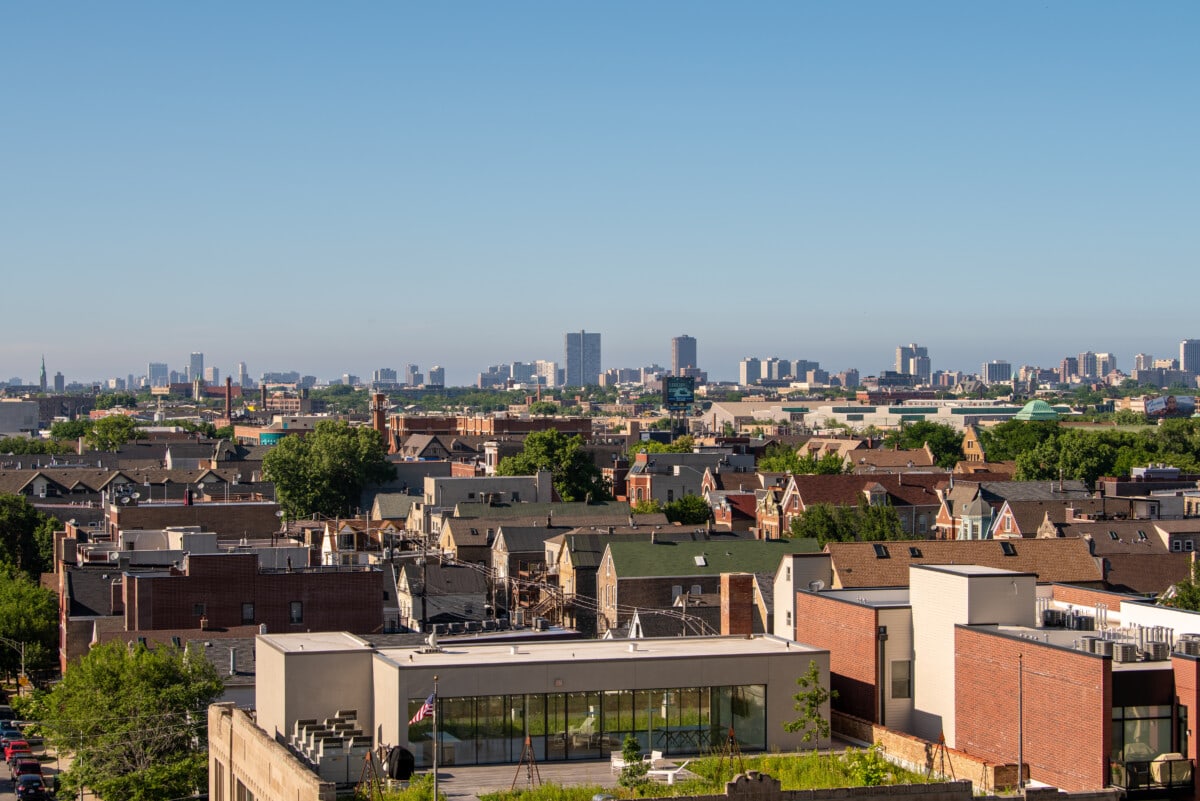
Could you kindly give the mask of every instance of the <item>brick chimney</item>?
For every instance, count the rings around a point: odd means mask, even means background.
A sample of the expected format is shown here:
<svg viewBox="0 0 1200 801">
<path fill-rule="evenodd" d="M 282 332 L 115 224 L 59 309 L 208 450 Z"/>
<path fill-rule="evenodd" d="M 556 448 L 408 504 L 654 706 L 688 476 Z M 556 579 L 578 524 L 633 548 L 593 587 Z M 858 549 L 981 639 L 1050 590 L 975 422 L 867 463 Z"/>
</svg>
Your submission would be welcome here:
<svg viewBox="0 0 1200 801">
<path fill-rule="evenodd" d="M 230 376 L 227 376 L 225 380 L 225 419 L 227 423 L 232 421 L 232 380 Z"/>
<path fill-rule="evenodd" d="M 747 636 L 753 633 L 754 608 L 753 575 L 749 573 L 721 573 L 720 585 L 721 613 L 720 618 L 721 634 L 726 636 L 731 635 Z"/>
</svg>

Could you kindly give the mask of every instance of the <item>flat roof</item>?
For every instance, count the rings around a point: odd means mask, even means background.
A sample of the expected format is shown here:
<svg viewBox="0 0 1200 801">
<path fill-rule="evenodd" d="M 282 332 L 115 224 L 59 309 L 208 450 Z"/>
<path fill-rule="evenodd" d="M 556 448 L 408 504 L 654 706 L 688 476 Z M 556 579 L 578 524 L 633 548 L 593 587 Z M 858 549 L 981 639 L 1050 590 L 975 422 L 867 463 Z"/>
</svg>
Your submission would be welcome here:
<svg viewBox="0 0 1200 801">
<path fill-rule="evenodd" d="M 634 640 L 582 640 L 555 642 L 531 642 L 515 644 L 475 644 L 445 643 L 438 652 L 424 652 L 418 648 L 393 648 L 379 649 L 378 654 L 403 667 L 452 667 L 494 665 L 505 663 L 545 663 L 579 661 L 621 661 L 708 657 L 740 657 L 785 654 L 789 652 L 824 654 L 825 650 L 767 635 L 752 637 L 675 637 Z"/>
<path fill-rule="evenodd" d="M 997 568 L 989 566 L 964 564 L 937 564 L 924 563 L 920 564 L 912 564 L 910 569 L 928 569 L 967 576 L 1006 576 L 1010 577 L 1025 576 L 1037 576 L 1034 573 Z"/>
<path fill-rule="evenodd" d="M 307 632 L 292 634 L 268 634 L 258 635 L 257 640 L 265 643 L 284 653 L 355 651 L 368 651 L 373 649 L 369 643 L 347 632 Z"/>
<path fill-rule="evenodd" d="M 817 592 L 818 595 L 831 597 L 835 599 L 872 607 L 884 608 L 891 607 L 905 607 L 910 605 L 909 587 L 901 588 L 852 589 L 828 590 Z"/>
</svg>

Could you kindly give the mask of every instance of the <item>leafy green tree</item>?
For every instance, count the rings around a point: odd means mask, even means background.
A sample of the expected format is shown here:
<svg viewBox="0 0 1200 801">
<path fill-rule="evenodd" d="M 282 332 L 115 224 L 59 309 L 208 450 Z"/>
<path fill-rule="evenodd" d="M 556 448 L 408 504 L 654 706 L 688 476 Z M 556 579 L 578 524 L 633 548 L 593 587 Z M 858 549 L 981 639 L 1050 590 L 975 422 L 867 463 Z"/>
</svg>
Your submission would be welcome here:
<svg viewBox="0 0 1200 801">
<path fill-rule="evenodd" d="M 795 538 L 809 538 L 816 539 L 822 545 L 828 542 L 854 541 L 855 537 L 854 509 L 828 504 L 819 503 L 810 505 L 804 512 L 792 520 L 790 528 L 791 536 Z"/>
<path fill-rule="evenodd" d="M 95 408 L 100 409 L 108 409 L 116 407 L 136 408 L 138 404 L 138 398 L 136 394 L 131 392 L 115 392 L 98 395 L 95 400 Z"/>
<path fill-rule="evenodd" d="M 288 517 L 299 518 L 317 514 L 328 516 L 345 516 L 356 512 L 363 489 L 369 485 L 383 483 L 395 477 L 395 468 L 387 461 L 383 441 L 378 432 L 368 427 L 352 427 L 344 421 L 320 421 L 307 436 L 289 436 L 284 438 L 264 456 L 263 464 L 265 477 L 274 483 L 277 498 Z"/>
<path fill-rule="evenodd" d="M 649 514 L 660 513 L 664 510 L 662 504 L 656 499 L 642 499 L 631 504 L 631 514 Z"/>
<path fill-rule="evenodd" d="M 676 522 L 686 525 L 697 525 L 709 522 L 711 515 L 711 507 L 702 495 L 686 495 L 666 505 L 664 511 L 669 522 Z"/>
<path fill-rule="evenodd" d="M 628 455 L 631 460 L 636 458 L 637 453 L 644 451 L 648 453 L 692 453 L 695 444 L 692 435 L 683 435 L 669 443 L 665 443 L 653 440 L 635 442 L 629 446 Z"/>
<path fill-rule="evenodd" d="M 860 503 L 857 513 L 858 540 L 863 541 L 891 541 L 902 540 L 911 538 L 904 532 L 897 509 L 889 504 L 871 505 Z"/>
<path fill-rule="evenodd" d="M 819 666 L 815 660 L 810 660 L 809 666 L 806 672 L 797 678 L 798 691 L 793 697 L 795 711 L 800 713 L 795 720 L 784 722 L 783 727 L 788 732 L 800 732 L 802 742 L 809 743 L 829 737 L 831 728 L 828 716 L 822 714 L 823 708 L 827 703 L 837 698 L 837 691 L 825 689 L 822 685 Z"/>
<path fill-rule="evenodd" d="M 60 775 L 60 784 L 70 793 L 84 785 L 104 799 L 127 799 L 131 801 L 165 801 L 190 795 L 207 784 L 207 759 L 204 749 L 207 708 L 224 690 L 216 670 L 205 658 L 173 648 L 137 646 L 129 649 L 120 641 L 96 646 L 65 674 L 63 680 L 45 697 L 41 726 L 48 743 L 74 755 L 69 769 Z"/>
<path fill-rule="evenodd" d="M 55 454 L 62 453 L 70 449 L 65 445 L 52 440 L 46 440 L 15 436 L 0 438 L 0 454 L 22 455 Z"/>
<path fill-rule="evenodd" d="M 53 532 L 59 521 L 38 511 L 24 495 L 0 494 L 0 564 L 7 564 L 35 579 L 52 568 Z"/>
<path fill-rule="evenodd" d="M 584 448 L 584 440 L 580 435 L 568 436 L 555 429 L 528 434 L 520 453 L 501 459 L 495 473 L 505 476 L 534 475 L 538 472 L 547 470 L 552 473 L 555 490 L 564 502 L 597 501 L 609 500 L 610 494 L 599 469 Z"/>
<path fill-rule="evenodd" d="M 69 440 L 76 441 L 80 438 L 85 437 L 91 432 L 92 422 L 84 417 L 76 420 L 55 422 L 51 425 L 50 432 L 51 438 L 57 441 Z"/>
<path fill-rule="evenodd" d="M 0 565 L 0 636 L 25 645 L 25 666 L 27 673 L 52 668 L 56 665 L 58 626 L 57 595 L 11 565 Z M 16 649 L 0 647 L 0 669 L 11 676 L 17 674 L 21 666 L 21 655 Z"/>
<path fill-rule="evenodd" d="M 649 765 L 643 760 L 639 742 L 633 734 L 627 734 L 623 742 L 622 749 L 622 759 L 624 764 L 617 782 L 623 787 L 636 787 L 647 784 L 648 780 Z"/>
<path fill-rule="evenodd" d="M 651 422 L 649 426 L 650 430 L 658 430 L 667 431 L 671 429 L 673 424 L 671 419 L 667 417 L 660 417 Z"/>
<path fill-rule="evenodd" d="M 917 421 L 903 425 L 900 429 L 889 431 L 884 438 L 884 444 L 890 448 L 910 450 L 921 448 L 928 444 L 938 465 L 945 468 L 952 468 L 962 457 L 962 448 L 963 434 L 946 424 L 923 421 Z"/>
<path fill-rule="evenodd" d="M 88 445 L 94 450 L 107 451 L 117 451 L 125 444 L 136 437 L 138 425 L 134 418 L 121 414 L 113 414 L 95 421 L 85 438 Z"/>
<path fill-rule="evenodd" d="M 1193 562 L 1191 566 L 1191 574 L 1189 578 L 1177 583 L 1173 587 L 1174 591 L 1172 597 L 1163 600 L 1161 605 L 1191 611 L 1200 611 L 1200 562 Z"/>
<path fill-rule="evenodd" d="M 847 472 L 846 460 L 839 454 L 831 451 L 819 457 L 808 453 L 801 454 L 794 448 L 777 443 L 768 447 L 757 463 L 757 469 L 762 472 L 772 472 L 791 473 L 797 475 L 835 475 Z"/>
<path fill-rule="evenodd" d="M 995 426 L 978 429 L 980 440 L 989 461 L 997 462 L 1014 460 L 1021 454 L 1048 440 L 1054 439 L 1060 431 L 1057 421 L 1024 421 L 1010 420 Z"/>
<path fill-rule="evenodd" d="M 539 415 L 541 416 L 558 414 L 559 409 L 559 405 L 550 401 L 536 401 L 528 405 L 528 411 L 530 415 Z"/>
</svg>

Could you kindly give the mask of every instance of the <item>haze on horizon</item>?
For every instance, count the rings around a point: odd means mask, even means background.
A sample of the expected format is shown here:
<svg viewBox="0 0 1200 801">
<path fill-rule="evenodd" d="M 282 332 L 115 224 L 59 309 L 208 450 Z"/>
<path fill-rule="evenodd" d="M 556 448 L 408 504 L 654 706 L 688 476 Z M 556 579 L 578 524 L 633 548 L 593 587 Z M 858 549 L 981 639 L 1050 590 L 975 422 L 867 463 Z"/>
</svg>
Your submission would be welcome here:
<svg viewBox="0 0 1200 801">
<path fill-rule="evenodd" d="M 729 379 L 743 355 L 816 359 L 828 370 L 889 368 L 896 344 L 927 345 L 935 369 L 975 370 L 989 358 L 1049 366 L 1080 350 L 1112 351 L 1127 370 L 1136 351 L 1175 356 L 1180 338 L 1200 336 L 1192 311 L 1200 187 L 1200 8 L 1193 3 L 754 3 L 617 2 L 587 5 L 521 1 L 501 4 L 159 4 L 124 2 L 62 8 L 27 3 L 0 6 L 0 66 L 7 77 L 0 223 L 5 309 L 0 376 L 35 377 L 43 352 L 49 369 L 80 380 L 144 372 L 148 360 L 181 366 L 191 350 L 228 373 L 245 360 L 252 373 L 295 369 L 324 378 L 411 363 L 446 366 L 448 384 L 465 384 L 490 363 L 562 358 L 562 333 L 585 329 L 603 334 L 603 367 L 669 363 L 669 337 L 687 332 L 699 340 L 701 367 Z"/>
</svg>

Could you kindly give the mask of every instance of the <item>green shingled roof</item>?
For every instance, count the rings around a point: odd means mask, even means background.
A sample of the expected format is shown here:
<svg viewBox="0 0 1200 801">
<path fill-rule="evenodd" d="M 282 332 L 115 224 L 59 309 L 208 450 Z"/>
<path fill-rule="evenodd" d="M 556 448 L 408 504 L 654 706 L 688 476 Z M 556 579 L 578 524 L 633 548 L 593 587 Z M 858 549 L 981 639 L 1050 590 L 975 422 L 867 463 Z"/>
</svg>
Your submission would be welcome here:
<svg viewBox="0 0 1200 801">
<path fill-rule="evenodd" d="M 784 555 L 799 553 L 818 553 L 820 549 L 816 539 L 794 539 L 765 541 L 757 540 L 722 542 L 613 542 L 608 545 L 619 578 L 717 575 L 728 572 L 773 573 Z"/>
</svg>

